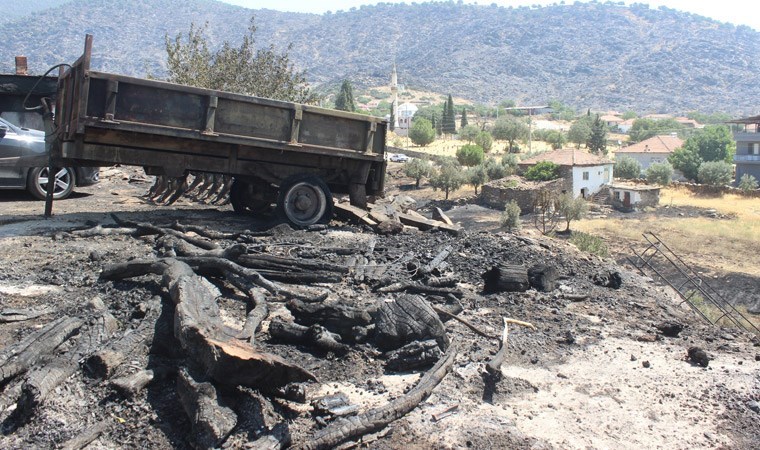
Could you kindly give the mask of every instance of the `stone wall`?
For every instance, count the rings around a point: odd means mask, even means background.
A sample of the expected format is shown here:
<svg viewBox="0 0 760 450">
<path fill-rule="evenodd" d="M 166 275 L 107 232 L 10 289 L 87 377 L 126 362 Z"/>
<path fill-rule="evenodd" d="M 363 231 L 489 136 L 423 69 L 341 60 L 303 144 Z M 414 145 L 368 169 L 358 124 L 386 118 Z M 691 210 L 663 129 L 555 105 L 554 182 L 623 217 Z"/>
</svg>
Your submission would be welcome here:
<svg viewBox="0 0 760 450">
<path fill-rule="evenodd" d="M 486 205 L 494 209 L 503 210 L 508 202 L 515 200 L 519 206 L 523 214 L 532 212 L 534 203 L 538 194 L 542 189 L 549 190 L 559 193 L 566 187 L 563 179 L 554 180 L 546 182 L 530 182 L 516 176 L 512 176 L 503 179 L 490 182 L 481 187 L 480 200 Z"/>
</svg>

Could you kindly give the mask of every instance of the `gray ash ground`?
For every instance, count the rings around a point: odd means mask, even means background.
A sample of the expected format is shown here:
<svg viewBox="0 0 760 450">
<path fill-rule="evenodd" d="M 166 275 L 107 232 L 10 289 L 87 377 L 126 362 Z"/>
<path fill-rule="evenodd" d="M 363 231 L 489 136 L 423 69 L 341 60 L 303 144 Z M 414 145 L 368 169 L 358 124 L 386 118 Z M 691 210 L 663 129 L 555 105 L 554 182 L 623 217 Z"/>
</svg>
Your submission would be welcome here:
<svg viewBox="0 0 760 450">
<path fill-rule="evenodd" d="M 489 390 L 482 375 L 484 364 L 494 356 L 499 344 L 474 334 L 459 322 L 448 321 L 445 328 L 460 350 L 453 370 L 420 407 L 358 445 L 372 448 L 578 448 L 615 446 L 619 448 L 757 448 L 760 438 L 760 415 L 747 405 L 760 399 L 760 364 L 755 357 L 760 350 L 745 334 L 704 326 L 687 310 L 679 309 L 667 293 L 648 279 L 620 268 L 614 261 L 584 254 L 562 240 L 501 232 L 467 232 L 460 236 L 407 230 L 398 235 L 380 236 L 364 228 L 336 221 L 326 231 L 281 233 L 248 242 L 252 250 L 285 255 L 316 256 L 331 263 L 350 264 L 357 256 L 320 252 L 320 248 L 361 248 L 370 265 L 389 267 L 385 275 L 401 282 L 415 277 L 408 269 L 428 262 L 447 244 L 453 248 L 440 275 L 458 279 L 464 318 L 493 335 L 501 333 L 501 317 L 530 321 L 539 331 L 511 327 L 503 379 Z M 140 323 L 143 302 L 157 295 L 164 297 L 161 324 L 171 322 L 171 304 L 154 275 L 118 282 L 100 282 L 97 275 L 108 264 L 156 256 L 155 237 L 109 236 L 78 238 L 65 230 L 84 227 L 87 220 L 108 224 L 108 214 L 87 213 L 59 216 L 63 223 L 43 225 L 34 217 L 9 218 L 0 228 L 29 223 L 30 227 L 3 235 L 3 248 L 13 250 L 0 257 L 0 287 L 22 289 L 1 291 L 3 309 L 54 306 L 56 313 L 27 322 L 0 324 L 0 347 L 6 347 L 57 316 L 85 314 L 85 303 L 96 296 L 102 299 L 126 331 Z M 109 422 L 109 429 L 90 448 L 190 448 L 190 424 L 178 400 L 173 377 L 153 384 L 133 399 L 123 399 L 103 383 L 76 372 L 23 426 L 14 422 L 10 398 L 19 378 L 0 388 L 0 418 L 3 422 L 2 448 L 52 448 L 96 423 Z M 400 395 L 420 377 L 415 372 L 398 374 L 385 371 L 383 355 L 370 344 L 355 345 L 348 355 L 341 357 L 302 346 L 286 345 L 269 340 L 265 325 L 256 338 L 256 345 L 306 367 L 320 379 L 306 388 L 309 398 L 342 391 L 363 410 L 383 404 Z M 224 394 L 237 409 L 241 421 L 227 442 L 229 448 L 241 447 L 278 423 L 285 423 L 296 442 L 319 428 L 308 406 L 278 399 L 240 387 Z M 560 287 L 551 292 L 482 294 L 482 274 L 496 264 L 540 264 L 552 264 L 560 273 Z M 171 208 L 156 212 L 149 208 L 131 211 L 128 203 L 121 214 L 130 219 L 168 226 L 175 219 L 221 231 L 237 231 L 251 225 L 226 211 Z M 330 301 L 370 306 L 396 295 L 375 292 L 376 279 L 349 275 L 340 283 L 329 285 Z M 135 353 L 117 376 L 183 357 L 165 325 L 147 350 Z M 241 324 L 246 307 L 229 285 L 213 278 L 225 297 L 219 301 L 232 324 Z M 687 347 L 702 346 L 713 359 L 706 370 L 684 360 Z M 620 272 L 624 284 L 617 289 L 594 285 L 594 275 L 611 271 Z M 662 337 L 654 326 L 666 320 L 676 320 L 686 326 L 677 338 Z M 438 422 L 431 415 L 457 404 L 456 413 Z M 272 316 L 289 316 L 281 303 L 272 303 Z M 585 294 L 584 300 L 569 300 L 567 294 Z"/>
</svg>

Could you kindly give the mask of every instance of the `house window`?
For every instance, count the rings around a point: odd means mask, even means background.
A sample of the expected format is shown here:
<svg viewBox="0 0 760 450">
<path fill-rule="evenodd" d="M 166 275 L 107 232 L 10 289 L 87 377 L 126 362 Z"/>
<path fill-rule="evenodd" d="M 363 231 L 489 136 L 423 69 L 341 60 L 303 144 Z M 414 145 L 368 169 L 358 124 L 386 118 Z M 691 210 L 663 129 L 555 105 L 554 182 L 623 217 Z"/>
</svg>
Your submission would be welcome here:
<svg viewBox="0 0 760 450">
<path fill-rule="evenodd" d="M 750 154 L 755 155 L 759 155 L 760 153 L 760 143 L 753 143 L 752 145 L 751 143 Z"/>
<path fill-rule="evenodd" d="M 590 172 L 587 171 L 583 172 L 583 180 L 589 180 L 589 173 Z"/>
<path fill-rule="evenodd" d="M 614 195 L 615 200 L 620 201 L 620 191 L 616 191 L 615 190 Z"/>
</svg>

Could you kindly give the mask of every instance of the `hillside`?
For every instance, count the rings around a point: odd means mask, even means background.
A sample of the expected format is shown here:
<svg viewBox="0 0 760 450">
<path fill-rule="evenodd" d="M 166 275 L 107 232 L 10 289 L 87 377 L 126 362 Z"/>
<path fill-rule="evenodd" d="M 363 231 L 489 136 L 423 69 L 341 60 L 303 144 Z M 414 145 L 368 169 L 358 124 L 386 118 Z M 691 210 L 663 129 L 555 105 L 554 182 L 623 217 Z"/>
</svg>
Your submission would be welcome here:
<svg viewBox="0 0 760 450">
<path fill-rule="evenodd" d="M 490 104 L 512 98 L 520 104 L 534 104 L 556 99 L 580 109 L 632 109 L 643 112 L 725 111 L 736 115 L 757 113 L 756 96 L 760 70 L 760 34 L 748 27 L 724 24 L 696 15 L 665 8 L 654 10 L 640 4 L 629 7 L 596 3 L 551 6 L 539 8 L 462 5 L 451 2 L 366 6 L 350 11 L 322 15 L 287 13 L 264 10 L 253 11 L 210 0 L 171 0 L 118 2 L 103 0 L 82 0 L 38 13 L 34 22 L 24 18 L 0 25 L 0 35 L 9 36 L 0 52 L 0 71 L 10 71 L 14 54 L 25 53 L 30 59 L 30 66 L 36 73 L 57 62 L 71 61 L 80 53 L 85 31 L 95 34 L 95 69 L 138 75 L 162 74 L 164 36 L 188 30 L 189 24 L 208 22 L 212 43 L 239 37 L 254 12 L 259 29 L 258 40 L 261 45 L 275 44 L 280 50 L 293 43 L 292 58 L 313 83 L 333 83 L 347 76 L 361 87 L 386 83 L 394 59 L 398 66 L 400 82 L 415 88 L 448 93 Z M 161 11 L 173 11 L 169 17 Z"/>
</svg>

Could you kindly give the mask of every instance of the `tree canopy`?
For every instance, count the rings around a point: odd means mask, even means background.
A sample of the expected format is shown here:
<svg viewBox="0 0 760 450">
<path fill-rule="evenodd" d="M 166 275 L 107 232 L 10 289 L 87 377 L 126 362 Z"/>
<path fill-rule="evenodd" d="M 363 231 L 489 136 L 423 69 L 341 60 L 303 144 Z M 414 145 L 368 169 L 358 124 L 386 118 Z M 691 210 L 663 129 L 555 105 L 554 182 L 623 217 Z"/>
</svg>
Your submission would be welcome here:
<svg viewBox="0 0 760 450">
<path fill-rule="evenodd" d="M 206 34 L 207 24 L 197 28 L 193 23 L 185 37 L 181 32 L 171 39 L 165 34 L 165 45 L 167 56 L 167 69 L 169 82 L 210 89 L 221 90 L 249 95 L 296 102 L 307 103 L 314 102 L 316 97 L 306 83 L 304 72 L 297 71 L 290 61 L 289 49 L 282 53 L 276 52 L 273 46 L 256 49 L 254 17 L 252 19 L 239 47 L 235 47 L 226 40 L 216 52 L 210 51 Z"/>
<path fill-rule="evenodd" d="M 527 137 L 529 132 L 529 127 L 523 120 L 510 115 L 499 117 L 495 122 L 491 133 L 495 139 L 502 140 L 506 140 L 508 143 L 508 151 L 512 152 L 514 149 L 516 141 Z"/>
<path fill-rule="evenodd" d="M 352 85 L 349 80 L 343 80 L 340 90 L 336 98 L 335 103 L 335 108 L 339 110 L 352 112 L 356 111 L 353 93 L 353 89 Z"/>
<path fill-rule="evenodd" d="M 422 117 L 414 119 L 411 127 L 408 132 L 409 137 L 415 145 L 425 146 L 431 143 L 435 140 L 435 131 L 430 121 Z"/>
</svg>

